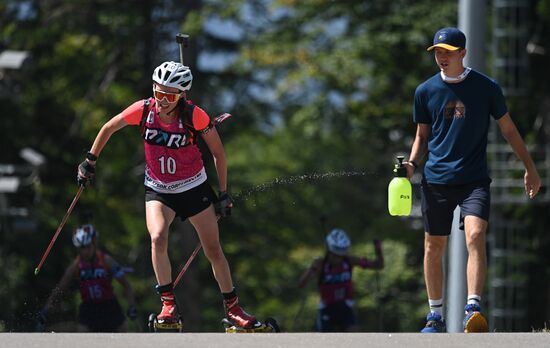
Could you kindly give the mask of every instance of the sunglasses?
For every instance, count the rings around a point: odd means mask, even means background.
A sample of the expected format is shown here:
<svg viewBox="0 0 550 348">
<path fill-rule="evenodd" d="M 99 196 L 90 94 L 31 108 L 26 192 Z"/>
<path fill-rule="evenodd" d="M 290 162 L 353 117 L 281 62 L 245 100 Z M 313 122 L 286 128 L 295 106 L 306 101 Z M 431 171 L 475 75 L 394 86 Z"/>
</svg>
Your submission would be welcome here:
<svg viewBox="0 0 550 348">
<path fill-rule="evenodd" d="M 165 98 L 170 104 L 179 100 L 183 94 L 183 92 L 176 93 L 172 93 L 160 90 L 153 88 L 153 93 L 156 100 L 160 101 Z"/>
</svg>

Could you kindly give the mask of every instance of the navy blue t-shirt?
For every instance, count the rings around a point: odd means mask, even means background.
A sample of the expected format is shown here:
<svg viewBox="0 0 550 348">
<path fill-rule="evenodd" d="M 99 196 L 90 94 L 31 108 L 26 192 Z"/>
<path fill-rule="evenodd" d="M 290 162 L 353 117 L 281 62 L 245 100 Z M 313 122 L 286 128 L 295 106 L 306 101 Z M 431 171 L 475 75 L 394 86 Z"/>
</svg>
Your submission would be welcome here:
<svg viewBox="0 0 550 348">
<path fill-rule="evenodd" d="M 465 184 L 488 178 L 487 159 L 486 152 L 490 115 L 497 120 L 507 113 L 507 108 L 501 88 L 495 81 L 480 73 L 472 70 L 463 81 L 456 83 L 445 83 L 438 73 L 417 87 L 414 100 L 413 121 L 416 123 L 431 124 L 431 133 L 428 144 L 428 157 L 424 170 L 424 177 L 428 183 L 443 184 Z"/>
</svg>

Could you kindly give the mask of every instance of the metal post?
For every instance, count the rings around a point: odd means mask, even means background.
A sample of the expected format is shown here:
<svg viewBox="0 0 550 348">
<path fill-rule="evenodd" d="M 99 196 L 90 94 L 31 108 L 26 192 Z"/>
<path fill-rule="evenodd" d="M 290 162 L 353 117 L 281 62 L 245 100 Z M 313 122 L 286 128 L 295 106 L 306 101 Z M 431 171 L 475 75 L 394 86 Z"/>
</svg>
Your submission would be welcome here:
<svg viewBox="0 0 550 348">
<path fill-rule="evenodd" d="M 454 212 L 453 223 L 449 240 L 448 253 L 448 259 L 449 263 L 448 268 L 447 289 L 446 294 L 448 298 L 446 311 L 447 331 L 451 333 L 463 331 L 462 322 L 464 314 L 463 310 L 467 294 L 466 277 L 466 269 L 467 253 L 465 245 L 465 238 L 464 231 L 459 229 L 460 209 L 458 206 Z"/>
<path fill-rule="evenodd" d="M 466 268 L 467 256 L 464 232 L 459 229 L 460 208 L 456 207 L 454 214 L 453 225 L 448 249 L 449 257 L 447 288 L 446 293 L 448 297 L 447 306 L 447 326 L 448 332 L 462 332 L 463 308 L 465 304 L 467 294 L 466 279 Z M 467 40 L 467 51 L 464 64 L 478 71 L 484 72 L 485 64 L 485 1 L 465 0 L 459 0 L 459 6 L 458 27 L 465 33 Z"/>
<path fill-rule="evenodd" d="M 467 53 L 464 62 L 465 66 L 469 66 L 478 71 L 485 73 L 486 43 L 485 37 L 486 15 L 486 1 L 470 0 L 459 0 L 459 12 L 458 16 L 459 24 L 459 29 L 463 31 L 467 39 Z"/>
</svg>

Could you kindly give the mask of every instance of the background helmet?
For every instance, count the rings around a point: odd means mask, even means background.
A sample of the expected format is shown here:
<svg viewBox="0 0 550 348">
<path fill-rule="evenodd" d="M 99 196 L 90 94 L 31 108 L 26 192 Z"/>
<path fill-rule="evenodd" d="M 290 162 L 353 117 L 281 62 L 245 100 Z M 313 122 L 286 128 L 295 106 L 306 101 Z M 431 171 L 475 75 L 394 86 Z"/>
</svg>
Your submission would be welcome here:
<svg viewBox="0 0 550 348">
<path fill-rule="evenodd" d="M 75 247 L 83 247 L 87 246 L 93 242 L 98 234 L 94 227 L 90 224 L 85 224 L 78 228 L 74 232 L 72 240 Z"/>
<path fill-rule="evenodd" d="M 158 84 L 179 89 L 181 91 L 187 91 L 191 89 L 192 81 L 193 78 L 191 72 L 190 68 L 180 63 L 171 61 L 167 61 L 158 66 L 154 71 L 152 77 L 153 81 Z"/>
<path fill-rule="evenodd" d="M 333 253 L 339 255 L 347 255 L 351 242 L 348 236 L 344 230 L 340 229 L 333 229 L 326 237 L 326 242 L 328 250 Z"/>
</svg>

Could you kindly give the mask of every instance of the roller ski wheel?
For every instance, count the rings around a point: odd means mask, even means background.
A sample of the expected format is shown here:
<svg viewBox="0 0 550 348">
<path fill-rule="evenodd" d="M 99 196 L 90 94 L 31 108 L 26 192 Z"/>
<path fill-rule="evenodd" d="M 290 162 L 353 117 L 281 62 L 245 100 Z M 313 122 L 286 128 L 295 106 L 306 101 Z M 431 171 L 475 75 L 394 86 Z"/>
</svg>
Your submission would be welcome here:
<svg viewBox="0 0 550 348">
<path fill-rule="evenodd" d="M 277 322 L 274 318 L 269 317 L 264 320 L 264 324 L 269 327 L 270 327 L 273 333 L 281 333 L 280 328 Z"/>
<path fill-rule="evenodd" d="M 222 321 L 226 333 L 277 333 L 281 331 L 275 319 L 271 318 L 267 318 L 263 323 L 258 321 L 250 328 L 246 328 L 234 325 L 233 323 L 226 318 L 223 318 Z"/>
<path fill-rule="evenodd" d="M 151 312 L 148 319 L 148 327 L 150 332 L 183 332 L 183 323 L 180 317 L 176 322 L 167 322 L 169 323 L 164 322 L 160 323 L 157 318 L 157 314 Z"/>
</svg>

